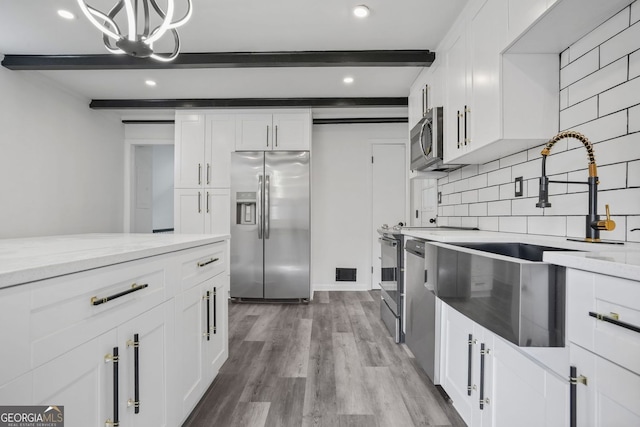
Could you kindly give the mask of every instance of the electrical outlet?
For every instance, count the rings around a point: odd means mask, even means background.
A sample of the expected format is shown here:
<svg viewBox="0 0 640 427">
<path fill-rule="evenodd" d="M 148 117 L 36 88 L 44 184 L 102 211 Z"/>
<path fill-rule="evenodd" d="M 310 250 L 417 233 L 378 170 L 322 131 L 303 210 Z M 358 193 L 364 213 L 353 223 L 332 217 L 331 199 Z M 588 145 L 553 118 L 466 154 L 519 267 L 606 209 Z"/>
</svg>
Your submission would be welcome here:
<svg viewBox="0 0 640 427">
<path fill-rule="evenodd" d="M 514 182 L 515 186 L 515 197 L 522 197 L 523 195 L 523 178 L 521 175 L 520 177 L 516 177 Z"/>
<path fill-rule="evenodd" d="M 439 192 L 437 194 L 437 203 L 440 204 L 442 203 L 442 194 L 443 193 Z"/>
</svg>

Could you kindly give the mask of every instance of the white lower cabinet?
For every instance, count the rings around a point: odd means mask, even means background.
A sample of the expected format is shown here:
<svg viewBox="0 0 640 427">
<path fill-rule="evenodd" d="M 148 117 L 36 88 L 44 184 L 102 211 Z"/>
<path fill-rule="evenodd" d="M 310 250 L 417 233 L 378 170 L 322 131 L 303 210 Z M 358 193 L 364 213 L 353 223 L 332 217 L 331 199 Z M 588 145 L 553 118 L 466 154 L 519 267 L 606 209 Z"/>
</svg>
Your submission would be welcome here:
<svg viewBox="0 0 640 427">
<path fill-rule="evenodd" d="M 228 356 L 227 295 L 229 277 L 226 271 L 228 242 L 221 242 L 53 278 L 0 290 L 0 307 L 16 318 L 6 320 L 16 327 L 0 328 L 0 342 L 20 353 L 20 360 L 13 356 L 1 359 L 4 365 L 0 373 L 0 404 L 64 406 L 65 427 L 109 426 L 116 422 L 121 426 L 170 427 L 181 425 L 213 380 Z"/>
<path fill-rule="evenodd" d="M 227 318 L 227 299 L 228 275 L 220 274 L 197 285 L 184 292 L 176 298 L 177 332 L 179 379 L 177 387 L 182 419 L 186 418 L 192 410 L 217 374 L 228 354 L 228 337 L 226 321 L 220 321 Z"/>
<path fill-rule="evenodd" d="M 568 421 L 568 383 L 518 351 L 516 347 L 479 325 L 443 303 L 443 323 L 442 386 L 452 399 L 454 406 L 468 426 L 494 426 L 498 427 L 523 426 L 566 426 Z"/>
<path fill-rule="evenodd" d="M 635 427 L 640 426 L 640 376 L 575 344 L 570 344 L 570 351 L 571 364 L 575 367 L 578 381 L 575 387 L 575 425 L 583 427 Z"/>
</svg>

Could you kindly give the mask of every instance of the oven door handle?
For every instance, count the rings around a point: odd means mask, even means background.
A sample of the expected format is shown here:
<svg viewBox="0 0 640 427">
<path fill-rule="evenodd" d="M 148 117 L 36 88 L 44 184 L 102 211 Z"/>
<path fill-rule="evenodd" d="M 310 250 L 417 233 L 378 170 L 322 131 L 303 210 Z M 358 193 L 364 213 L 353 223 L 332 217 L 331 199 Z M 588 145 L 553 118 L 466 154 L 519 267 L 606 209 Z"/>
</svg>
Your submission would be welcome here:
<svg viewBox="0 0 640 427">
<path fill-rule="evenodd" d="M 383 238 L 379 238 L 378 241 L 382 244 L 388 245 L 389 246 L 396 247 L 397 245 L 397 241 L 395 240 L 387 239 Z"/>
</svg>

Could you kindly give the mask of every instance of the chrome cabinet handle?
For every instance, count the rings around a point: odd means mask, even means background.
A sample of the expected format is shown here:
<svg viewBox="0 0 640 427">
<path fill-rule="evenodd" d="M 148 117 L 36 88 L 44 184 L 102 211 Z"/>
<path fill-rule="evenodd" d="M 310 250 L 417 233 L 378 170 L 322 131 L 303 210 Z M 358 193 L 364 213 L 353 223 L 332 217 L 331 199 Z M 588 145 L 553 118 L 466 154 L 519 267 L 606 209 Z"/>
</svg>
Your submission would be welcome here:
<svg viewBox="0 0 640 427">
<path fill-rule="evenodd" d="M 459 110 L 457 110 L 457 148 L 459 149 L 461 144 L 460 139 L 460 120 L 462 116 Z"/>
<path fill-rule="evenodd" d="M 206 193 L 206 213 L 209 213 L 210 211 L 210 194 L 208 190 Z"/>
<path fill-rule="evenodd" d="M 257 210 L 258 238 L 263 240 L 263 209 L 262 205 L 263 193 L 263 176 L 259 174 L 258 181 L 258 195 L 257 199 L 258 203 Z"/>
<path fill-rule="evenodd" d="M 211 168 L 209 163 L 207 163 L 206 166 L 206 182 L 208 186 L 210 183 L 210 170 Z"/>
<path fill-rule="evenodd" d="M 206 331 L 203 335 L 206 337 L 207 341 L 210 341 L 210 307 L 209 302 L 211 298 L 210 297 L 210 291 L 206 291 L 206 296 L 202 298 L 205 300 L 207 309 L 206 310 Z"/>
<path fill-rule="evenodd" d="M 266 174 L 265 181 L 265 195 L 264 212 L 265 210 L 264 217 L 264 221 L 265 225 L 264 236 L 265 239 L 269 239 L 270 231 L 270 176 Z"/>
<path fill-rule="evenodd" d="M 199 162 L 198 167 L 198 185 L 201 185 L 202 183 L 202 166 Z"/>
<path fill-rule="evenodd" d="M 266 146 L 269 147 L 269 125 L 267 125 L 266 134 Z"/>
<path fill-rule="evenodd" d="M 467 145 L 467 143 L 471 143 L 471 139 L 469 138 L 468 137 L 468 123 L 467 119 L 471 112 L 470 108 L 469 108 L 465 104 L 464 115 L 464 145 Z"/>
<path fill-rule="evenodd" d="M 480 394 L 479 407 L 482 411 L 484 409 L 484 405 L 490 403 L 489 398 L 485 399 L 484 395 L 485 373 L 485 356 L 489 354 L 490 350 L 485 348 L 485 343 L 481 343 L 480 360 Z"/>
<path fill-rule="evenodd" d="M 198 213 L 201 213 L 201 192 L 198 192 Z"/>
<path fill-rule="evenodd" d="M 275 147 L 278 147 L 278 127 L 276 124 L 275 129 Z"/>
</svg>

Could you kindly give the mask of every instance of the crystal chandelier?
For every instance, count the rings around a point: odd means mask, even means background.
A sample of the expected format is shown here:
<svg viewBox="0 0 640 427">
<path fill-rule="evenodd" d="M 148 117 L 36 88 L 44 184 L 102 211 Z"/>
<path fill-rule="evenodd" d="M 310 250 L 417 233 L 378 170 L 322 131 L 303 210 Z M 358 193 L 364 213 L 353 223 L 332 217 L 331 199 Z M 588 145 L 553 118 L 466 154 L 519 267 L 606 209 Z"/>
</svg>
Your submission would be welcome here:
<svg viewBox="0 0 640 427">
<path fill-rule="evenodd" d="M 149 57 L 156 60 L 165 62 L 172 61 L 178 54 L 180 50 L 180 40 L 176 29 L 184 24 L 190 19 L 192 12 L 192 0 L 187 0 L 187 12 L 182 18 L 172 23 L 175 10 L 175 0 L 167 0 L 166 12 L 161 9 L 156 0 L 121 0 L 106 14 L 85 3 L 85 0 L 77 0 L 79 6 L 89 21 L 103 33 L 103 41 L 108 51 L 118 54 L 126 54 L 136 57 L 145 58 Z M 169 54 L 158 54 L 153 51 L 153 43 L 157 41 L 168 31 L 172 32 L 174 43 L 173 53 Z M 126 16 L 127 33 L 123 32 L 116 22 L 116 16 L 124 9 Z M 161 24 L 152 29 L 150 28 L 150 4 L 161 20 Z"/>
</svg>

